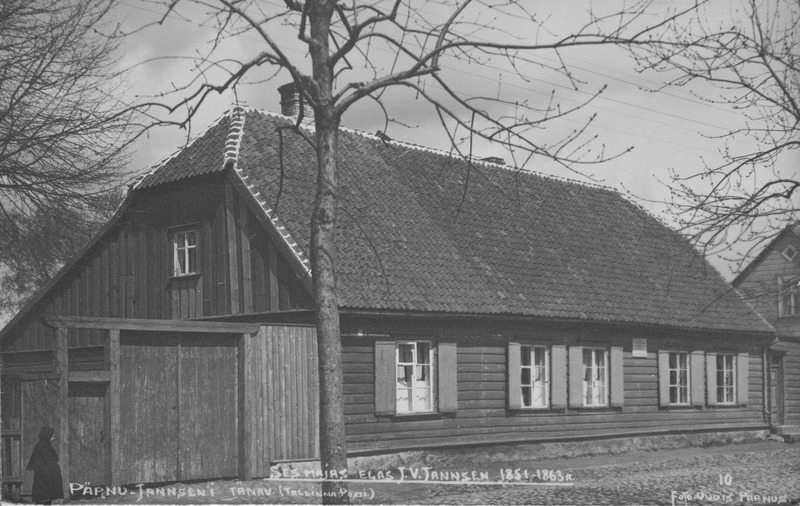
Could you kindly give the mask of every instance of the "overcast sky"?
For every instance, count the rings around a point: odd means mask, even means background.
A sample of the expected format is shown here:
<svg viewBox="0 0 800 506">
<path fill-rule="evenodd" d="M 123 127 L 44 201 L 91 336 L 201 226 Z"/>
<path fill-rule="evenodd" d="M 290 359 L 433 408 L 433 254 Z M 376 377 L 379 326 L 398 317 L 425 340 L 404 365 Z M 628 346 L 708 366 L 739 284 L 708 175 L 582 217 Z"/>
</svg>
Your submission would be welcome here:
<svg viewBox="0 0 800 506">
<path fill-rule="evenodd" d="M 577 92 L 569 80 L 545 69 L 531 69 L 526 82 L 513 79 L 504 74 L 504 66 L 490 62 L 466 65 L 455 62 L 442 63 L 453 87 L 466 93 L 509 94 L 535 107 L 544 107 L 554 91 L 562 108 L 572 107 L 607 85 L 605 91 L 589 105 L 540 134 L 554 136 L 580 128 L 592 114 L 598 114 L 589 133 L 598 137 L 593 151 L 620 152 L 632 147 L 633 151 L 614 161 L 582 169 L 597 181 L 629 195 L 663 221 L 671 222 L 663 204 L 670 194 L 663 183 L 669 181 L 669 169 L 685 174 L 699 172 L 704 161 L 714 165 L 725 143 L 712 138 L 744 123 L 742 113 L 702 99 L 720 96 L 708 88 L 670 88 L 656 92 L 666 76 L 653 73 L 637 74 L 634 60 L 624 51 L 606 48 L 571 51 L 562 54 L 575 79 L 583 83 Z M 216 32 L 203 7 L 193 6 L 186 2 L 163 22 L 124 39 L 120 67 L 134 67 L 128 80 L 132 94 L 127 100 L 169 90 L 193 77 L 191 57 L 206 51 Z M 181 147 L 188 136 L 197 135 L 223 113 L 237 98 L 256 108 L 280 113 L 277 87 L 289 80 L 285 72 L 270 80 L 216 96 L 203 105 L 187 132 L 172 128 L 155 129 L 134 146 L 130 171 L 139 173 Z M 432 108 L 406 91 L 386 95 L 387 110 L 404 125 L 392 124 L 387 133 L 394 139 L 446 150 L 450 145 Z M 165 8 L 140 0 L 122 0 L 113 15 L 122 30 L 131 30 L 162 18 Z M 555 35 L 564 35 L 586 11 L 587 2 L 531 2 L 529 8 L 538 10 L 558 5 L 545 25 Z M 379 108 L 366 102 L 345 113 L 344 126 L 372 133 L 385 127 Z M 227 41 L 220 54 L 232 58 L 245 58 L 262 48 L 259 38 L 249 34 Z M 739 2 L 732 0 L 716 0 L 712 22 L 729 22 L 737 17 Z M 582 178 L 544 160 L 533 160 L 525 168 L 576 179 Z M 291 32 L 273 31 L 292 57 L 301 59 L 304 54 Z M 479 143 L 476 156 L 500 156 L 511 162 L 510 155 L 499 147 Z M 369 56 L 382 64 L 393 61 L 393 55 L 376 46 Z M 544 52 L 537 56 L 544 65 L 558 62 L 555 54 Z M 717 259 L 713 262 L 727 279 L 731 278 L 731 268 Z M 796 170 L 797 162 L 786 160 L 784 171 Z M 282 4 L 279 0 L 264 0 L 265 9 Z M 610 0 L 601 4 L 606 8 L 624 3 Z M 270 77 L 270 73 L 260 73 L 257 78 Z"/>
</svg>

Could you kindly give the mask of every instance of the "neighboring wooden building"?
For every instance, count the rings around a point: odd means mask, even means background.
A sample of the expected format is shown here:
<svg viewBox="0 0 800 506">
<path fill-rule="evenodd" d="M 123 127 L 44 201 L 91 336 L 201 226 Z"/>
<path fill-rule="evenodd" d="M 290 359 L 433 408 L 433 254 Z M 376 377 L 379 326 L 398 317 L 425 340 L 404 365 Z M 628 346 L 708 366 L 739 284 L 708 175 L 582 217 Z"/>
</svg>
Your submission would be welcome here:
<svg viewBox="0 0 800 506">
<path fill-rule="evenodd" d="M 488 443 L 526 442 L 669 433 L 767 429 L 767 360 L 774 331 L 679 235 L 612 190 L 539 175 L 481 161 L 466 162 L 435 151 L 344 129 L 340 133 L 340 202 L 337 269 L 344 365 L 346 430 L 350 454 Z M 306 141 L 290 130 L 291 118 L 237 108 L 134 185 L 116 215 L 88 246 L 2 330 L 4 457 L 13 480 L 41 425 L 49 423 L 59 428 L 60 453 L 69 480 L 111 484 L 239 476 L 265 476 L 271 462 L 317 457 L 317 371 L 308 257 L 310 208 L 314 194 L 315 155 Z"/>
<path fill-rule="evenodd" d="M 800 435 L 800 224 L 794 223 L 783 230 L 733 281 L 734 286 L 741 290 L 764 317 L 771 322 L 777 333 L 777 338 L 770 347 L 768 362 L 770 393 L 770 421 L 777 433 Z"/>
</svg>

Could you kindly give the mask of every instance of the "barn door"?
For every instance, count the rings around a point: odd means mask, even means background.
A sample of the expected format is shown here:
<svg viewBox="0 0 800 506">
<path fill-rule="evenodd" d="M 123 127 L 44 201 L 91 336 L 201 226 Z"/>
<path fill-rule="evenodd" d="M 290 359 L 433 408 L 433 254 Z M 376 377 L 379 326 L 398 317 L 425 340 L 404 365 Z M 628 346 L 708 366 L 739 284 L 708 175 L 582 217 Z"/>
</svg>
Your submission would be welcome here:
<svg viewBox="0 0 800 506">
<path fill-rule="evenodd" d="M 104 428 L 105 412 L 105 399 L 107 384 L 101 383 L 70 383 L 68 389 L 69 429 L 70 482 L 83 483 L 89 482 L 94 485 L 106 484 L 108 466 L 106 452 L 106 445 Z"/>
<path fill-rule="evenodd" d="M 237 337 L 223 335 L 166 333 L 137 333 L 123 333 L 120 344 L 120 422 L 121 426 L 120 461 L 122 483 L 155 482 L 236 476 L 238 471 L 237 394 L 236 388 L 237 368 Z"/>
<path fill-rule="evenodd" d="M 128 484 L 133 483 L 170 481 L 177 480 L 177 401 L 178 397 L 177 370 L 178 334 L 122 333 L 120 339 L 120 434 L 119 451 L 120 483 Z"/>
<path fill-rule="evenodd" d="M 238 470 L 237 411 L 238 402 L 236 389 L 237 369 L 237 338 L 228 335 L 183 335 L 180 342 L 179 412 L 178 435 L 179 457 L 179 480 L 237 476 Z"/>
</svg>

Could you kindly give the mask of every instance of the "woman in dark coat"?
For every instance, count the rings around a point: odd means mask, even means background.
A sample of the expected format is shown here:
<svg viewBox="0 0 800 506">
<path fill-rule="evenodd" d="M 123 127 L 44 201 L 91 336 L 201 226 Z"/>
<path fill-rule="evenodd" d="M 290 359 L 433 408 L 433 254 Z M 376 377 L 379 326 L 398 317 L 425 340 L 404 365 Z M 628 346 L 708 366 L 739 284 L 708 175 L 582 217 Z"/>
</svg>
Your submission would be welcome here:
<svg viewBox="0 0 800 506">
<path fill-rule="evenodd" d="M 63 488 L 62 477 L 57 454 L 51 444 L 55 431 L 50 427 L 43 427 L 39 434 L 39 440 L 34 448 L 26 469 L 34 471 L 34 476 L 32 488 L 32 499 L 34 503 L 45 504 L 50 504 L 53 499 L 63 499 Z"/>
</svg>

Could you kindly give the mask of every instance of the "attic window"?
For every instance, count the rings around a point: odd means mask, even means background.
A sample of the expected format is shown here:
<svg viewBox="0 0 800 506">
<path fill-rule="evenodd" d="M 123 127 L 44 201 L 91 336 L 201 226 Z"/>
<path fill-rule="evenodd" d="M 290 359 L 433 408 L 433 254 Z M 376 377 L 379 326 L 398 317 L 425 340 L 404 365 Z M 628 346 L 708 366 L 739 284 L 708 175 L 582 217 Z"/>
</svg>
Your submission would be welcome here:
<svg viewBox="0 0 800 506">
<path fill-rule="evenodd" d="M 198 273 L 197 260 L 198 233 L 196 229 L 185 229 L 174 232 L 173 237 L 174 276 L 184 276 Z"/>
<path fill-rule="evenodd" d="M 797 251 L 793 246 L 789 245 L 783 252 L 782 254 L 784 258 L 788 261 L 793 261 L 797 254 Z"/>
</svg>

